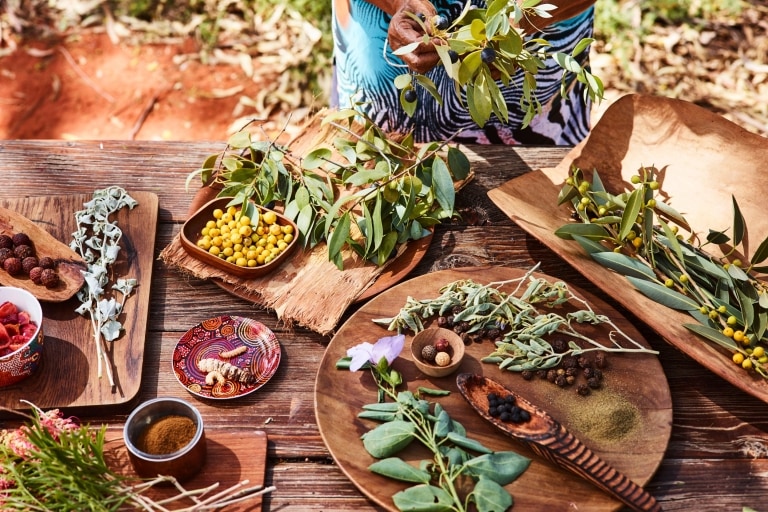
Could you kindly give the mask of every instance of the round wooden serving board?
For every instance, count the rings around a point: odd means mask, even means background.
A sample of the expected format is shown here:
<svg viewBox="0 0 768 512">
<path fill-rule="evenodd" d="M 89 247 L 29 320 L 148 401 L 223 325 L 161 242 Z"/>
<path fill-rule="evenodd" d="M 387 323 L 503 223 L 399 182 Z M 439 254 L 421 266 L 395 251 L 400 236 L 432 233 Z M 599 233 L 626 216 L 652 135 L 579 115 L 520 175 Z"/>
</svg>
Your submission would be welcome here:
<svg viewBox="0 0 768 512">
<path fill-rule="evenodd" d="M 672 405 L 668 383 L 656 356 L 649 354 L 609 354 L 602 388 L 585 397 L 578 395 L 573 387 L 562 389 L 543 379 L 524 380 L 520 375 L 480 361 L 494 349 L 490 341 L 468 345 L 463 363 L 454 375 L 433 379 L 420 373 L 410 358 L 409 345 L 414 333 L 407 332 L 405 348 L 392 365 L 402 374 L 408 389 L 415 392 L 419 386 L 451 390 L 451 395 L 428 399 L 441 403 L 451 417 L 464 425 L 468 436 L 497 451 L 513 450 L 533 459 L 527 471 L 507 488 L 513 496 L 516 510 L 530 512 L 560 510 L 616 511 L 622 505 L 586 481 L 556 467 L 505 435 L 479 416 L 458 392 L 455 378 L 458 373 L 468 372 L 491 377 L 551 414 L 599 456 L 642 487 L 648 482 L 662 461 L 671 433 Z M 315 409 L 321 435 L 337 464 L 356 486 L 372 500 L 387 510 L 396 510 L 391 497 L 407 485 L 369 472 L 367 468 L 375 460 L 364 450 L 360 436 L 378 423 L 357 418 L 362 406 L 377 401 L 376 387 L 368 371 L 351 372 L 335 369 L 336 362 L 346 355 L 347 349 L 362 342 L 373 342 L 392 333 L 373 323 L 373 319 L 393 317 L 410 297 L 417 299 L 436 298 L 443 286 L 461 278 L 484 284 L 520 278 L 527 270 L 501 267 L 474 268 L 441 271 L 421 276 L 390 288 L 366 304 L 342 325 L 331 341 L 320 364 L 315 386 Z M 623 403 L 622 411 L 634 410 L 638 421 L 634 427 L 619 436 L 596 436 L 589 425 L 592 420 L 611 420 L 618 403 Z M 597 313 L 607 315 L 630 337 L 647 346 L 641 334 L 611 306 L 585 291 L 571 287 L 574 292 L 586 299 Z M 430 455 L 421 448 L 413 445 L 398 455 L 414 464 Z M 577 330 L 596 339 L 606 339 L 609 328 L 601 326 L 587 328 L 579 325 Z M 542 274 L 536 274 L 551 281 L 556 279 Z"/>
</svg>

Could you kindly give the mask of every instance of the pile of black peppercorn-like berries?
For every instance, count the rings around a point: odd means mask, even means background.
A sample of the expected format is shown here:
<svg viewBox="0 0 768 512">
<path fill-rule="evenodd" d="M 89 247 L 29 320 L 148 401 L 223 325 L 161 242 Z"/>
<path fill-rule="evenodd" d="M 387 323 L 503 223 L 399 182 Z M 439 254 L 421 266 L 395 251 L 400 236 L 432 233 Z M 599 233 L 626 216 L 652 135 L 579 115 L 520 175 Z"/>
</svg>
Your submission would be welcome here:
<svg viewBox="0 0 768 512">
<path fill-rule="evenodd" d="M 51 288 L 57 286 L 59 282 L 59 277 L 55 270 L 55 261 L 49 257 L 38 257 L 33 244 L 28 235 L 24 233 L 15 233 L 12 235 L 0 234 L 0 266 L 11 276 L 27 275 L 35 284 Z"/>
<path fill-rule="evenodd" d="M 493 417 L 499 419 L 504 422 L 518 423 L 524 423 L 530 421 L 530 413 L 526 410 L 519 407 L 516 403 L 516 399 L 514 395 L 508 394 L 504 396 L 500 396 L 495 393 L 488 393 L 487 398 L 489 403 L 488 414 Z"/>
</svg>

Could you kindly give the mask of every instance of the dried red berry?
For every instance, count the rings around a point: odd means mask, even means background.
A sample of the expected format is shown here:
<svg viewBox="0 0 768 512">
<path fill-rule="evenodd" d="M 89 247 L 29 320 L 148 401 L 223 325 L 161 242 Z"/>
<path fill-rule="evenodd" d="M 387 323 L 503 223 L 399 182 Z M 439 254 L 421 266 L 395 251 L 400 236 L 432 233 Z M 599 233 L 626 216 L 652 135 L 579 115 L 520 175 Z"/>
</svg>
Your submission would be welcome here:
<svg viewBox="0 0 768 512">
<path fill-rule="evenodd" d="M 20 232 L 19 233 L 15 233 L 12 237 L 13 244 L 16 246 L 23 245 L 31 245 L 31 241 L 28 235 L 24 233 Z"/>
<path fill-rule="evenodd" d="M 38 259 L 34 256 L 29 256 L 22 259 L 22 269 L 25 274 L 29 274 L 32 269 L 33 268 L 38 266 Z"/>
<path fill-rule="evenodd" d="M 32 282 L 38 285 L 42 285 L 42 273 L 44 269 L 38 266 L 33 268 L 29 272 L 29 277 Z"/>
<path fill-rule="evenodd" d="M 15 257 L 11 257 L 6 259 L 3 263 L 3 267 L 8 274 L 15 276 L 21 273 L 23 269 L 22 268 L 22 264 L 20 259 Z"/>
<path fill-rule="evenodd" d="M 447 351 L 450 345 L 450 344 L 447 339 L 443 338 L 441 338 L 436 341 L 435 340 L 434 346 L 437 352 L 443 352 Z"/>
<path fill-rule="evenodd" d="M 58 285 L 59 281 L 59 278 L 55 271 L 51 269 L 43 269 L 41 276 L 41 283 L 48 288 L 52 288 Z"/>
<path fill-rule="evenodd" d="M 21 244 L 23 245 L 16 245 L 14 248 L 14 253 L 17 258 L 22 259 L 30 256 L 34 256 L 34 249 L 29 245 Z"/>
<path fill-rule="evenodd" d="M 3 247 L 5 248 L 0 248 L 0 265 L 3 265 L 2 264 L 6 259 L 14 256 L 13 251 L 11 248 L 7 248 Z"/>
<path fill-rule="evenodd" d="M 39 263 L 40 267 L 44 268 L 48 268 L 52 269 L 55 268 L 55 262 L 51 257 L 45 256 L 40 258 Z"/>
<path fill-rule="evenodd" d="M 14 244 L 13 245 L 13 240 L 11 236 L 5 234 L 1 234 L 3 235 L 0 235 L 0 249 L 4 248 L 11 249 L 13 248 Z"/>
</svg>

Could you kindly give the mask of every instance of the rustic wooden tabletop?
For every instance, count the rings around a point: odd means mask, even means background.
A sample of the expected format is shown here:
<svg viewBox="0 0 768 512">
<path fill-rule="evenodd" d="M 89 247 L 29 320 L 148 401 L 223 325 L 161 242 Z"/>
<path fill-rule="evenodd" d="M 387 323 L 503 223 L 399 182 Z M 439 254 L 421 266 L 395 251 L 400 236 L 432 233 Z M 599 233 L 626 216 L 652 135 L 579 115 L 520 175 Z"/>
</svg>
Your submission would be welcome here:
<svg viewBox="0 0 768 512">
<path fill-rule="evenodd" d="M 379 510 L 338 468 L 321 438 L 315 417 L 313 392 L 318 365 L 330 339 L 300 327 L 286 328 L 274 314 L 226 292 L 211 282 L 189 278 L 169 269 L 156 257 L 179 231 L 197 189 L 185 189 L 185 177 L 208 156 L 225 148 L 221 142 L 43 141 L 0 141 L 0 201 L 39 196 L 86 194 L 114 184 L 131 191 L 153 192 L 159 199 L 159 213 L 140 391 L 133 403 L 107 407 L 85 407 L 71 412 L 90 424 L 108 423 L 110 432 L 117 437 L 134 404 L 159 396 L 173 396 L 194 402 L 206 419 L 206 432 L 234 438 L 232 450 L 248 450 L 248 433 L 263 431 L 268 435 L 266 483 L 277 488 L 263 500 L 262 510 L 341 511 Z M 768 494 L 768 409 L 763 402 L 739 390 L 703 368 L 667 344 L 644 325 L 636 325 L 657 351 L 672 394 L 673 418 L 670 443 L 658 471 L 646 487 L 666 511 L 713 510 L 737 511 L 748 505 L 760 511 Z M 566 155 L 568 147 L 470 147 L 476 178 L 456 198 L 463 220 L 438 226 L 428 251 L 409 278 L 448 268 L 489 265 L 528 268 L 540 261 L 540 270 L 584 288 L 613 305 L 610 299 L 548 249 L 509 220 L 487 197 L 488 191 L 532 169 L 554 166 Z M 282 344 L 283 355 L 279 371 L 261 390 L 234 401 L 209 401 L 197 399 L 181 387 L 170 370 L 171 352 L 182 334 L 200 320 L 223 314 L 253 317 L 273 330 Z M 588 510 L 573 503 L 567 510 Z M 614 305 L 632 321 L 633 315 Z M 359 305 L 351 307 L 346 318 L 358 309 Z M 227 460 L 216 464 L 226 471 Z"/>
</svg>

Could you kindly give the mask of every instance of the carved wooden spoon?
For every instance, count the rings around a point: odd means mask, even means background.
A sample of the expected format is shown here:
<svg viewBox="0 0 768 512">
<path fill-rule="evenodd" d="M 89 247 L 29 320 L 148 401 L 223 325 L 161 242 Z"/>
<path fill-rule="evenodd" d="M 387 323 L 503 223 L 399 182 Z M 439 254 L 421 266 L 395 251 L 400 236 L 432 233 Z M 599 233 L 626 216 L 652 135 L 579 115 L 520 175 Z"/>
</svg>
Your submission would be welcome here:
<svg viewBox="0 0 768 512">
<path fill-rule="evenodd" d="M 88 268 L 82 258 L 67 245 L 58 240 L 38 225 L 15 211 L 0 207 L 0 234 L 11 235 L 22 232 L 29 236 L 38 257 L 48 256 L 52 258 L 56 264 L 56 271 L 59 277 L 59 282 L 55 287 L 51 288 L 35 284 L 26 275 L 12 276 L 0 267 L 0 284 L 24 289 L 28 291 L 41 301 L 48 302 L 60 302 L 69 299 L 81 288 L 84 282 L 84 277 L 81 271 Z"/>
<path fill-rule="evenodd" d="M 492 379 L 477 375 L 462 373 L 457 376 L 457 383 L 459 390 L 472 407 L 484 418 L 506 434 L 530 447 L 535 453 L 565 469 L 592 482 L 597 487 L 619 500 L 634 511 L 641 512 L 659 512 L 663 510 L 653 497 L 623 474 L 602 460 L 547 413 Z M 518 406 L 530 413 L 530 420 L 522 423 L 505 422 L 489 414 L 488 393 L 495 393 L 500 396 L 513 395 Z"/>
</svg>

